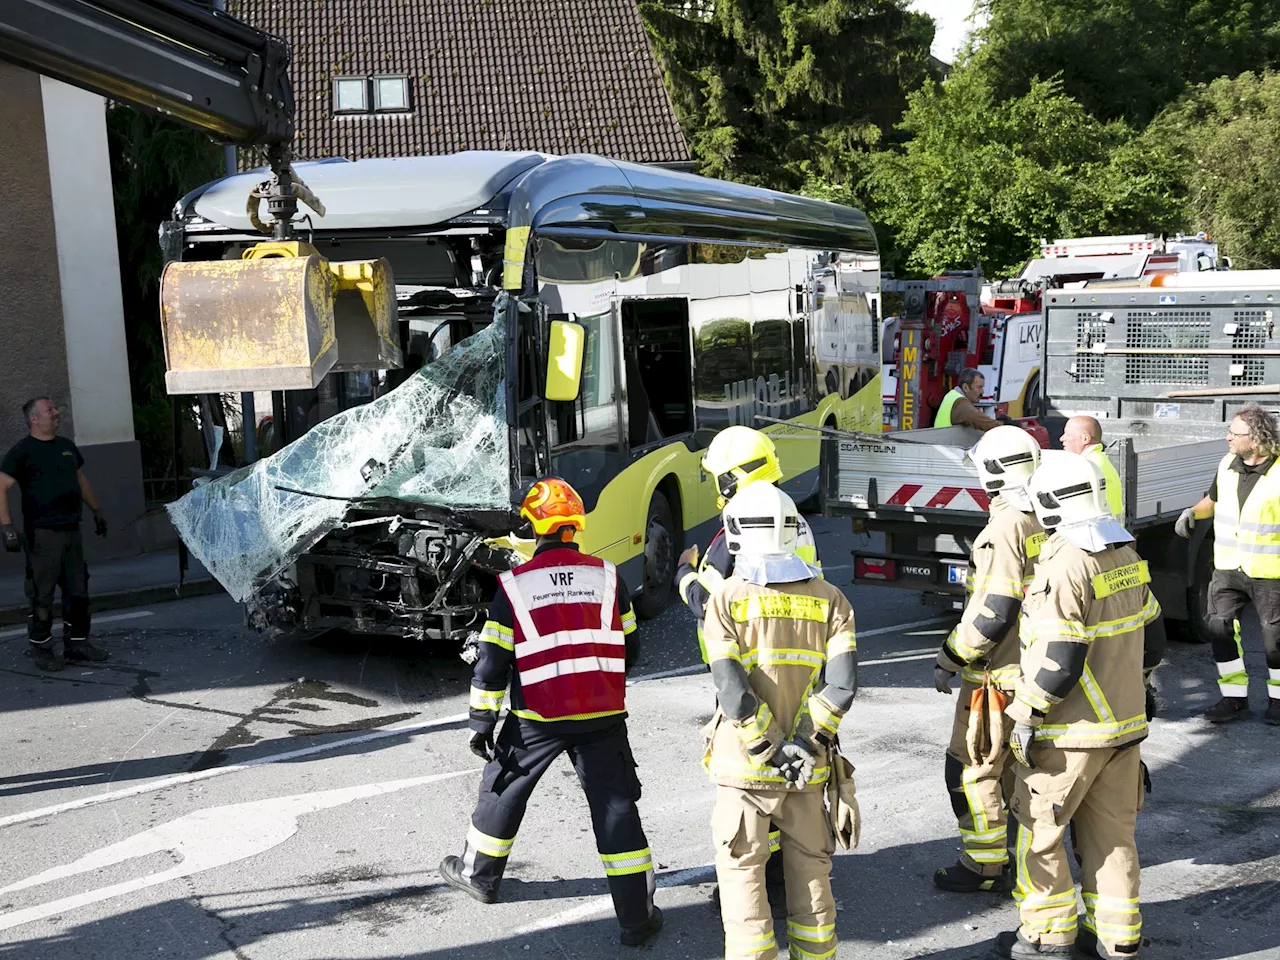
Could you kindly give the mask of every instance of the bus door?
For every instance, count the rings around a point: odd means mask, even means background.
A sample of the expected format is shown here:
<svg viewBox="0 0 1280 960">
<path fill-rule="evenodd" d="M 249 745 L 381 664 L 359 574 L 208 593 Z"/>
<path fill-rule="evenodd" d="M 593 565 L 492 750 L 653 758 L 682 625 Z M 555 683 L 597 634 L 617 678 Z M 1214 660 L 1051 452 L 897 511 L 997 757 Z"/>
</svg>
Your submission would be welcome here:
<svg viewBox="0 0 1280 960">
<path fill-rule="evenodd" d="M 693 393 L 689 303 L 687 297 L 671 298 L 626 298 L 619 301 L 626 389 L 626 431 L 633 456 L 676 438 L 694 434 Z"/>
</svg>

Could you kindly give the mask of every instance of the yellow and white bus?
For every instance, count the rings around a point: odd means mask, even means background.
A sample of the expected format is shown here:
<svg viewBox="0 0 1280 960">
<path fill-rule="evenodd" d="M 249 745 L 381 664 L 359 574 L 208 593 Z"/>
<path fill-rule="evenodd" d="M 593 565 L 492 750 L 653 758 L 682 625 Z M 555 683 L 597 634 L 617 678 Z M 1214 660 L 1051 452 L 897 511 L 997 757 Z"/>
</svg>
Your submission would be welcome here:
<svg viewBox="0 0 1280 960">
<path fill-rule="evenodd" d="M 471 152 L 451 156 L 296 164 L 297 171 L 329 209 L 324 219 L 303 225 L 306 238 L 329 259 L 388 259 L 396 278 L 406 368 L 428 363 L 462 341 L 501 320 L 506 451 L 482 466 L 507 471 L 505 511 L 379 495 L 351 506 L 338 526 L 294 556 L 286 570 L 258 570 L 254 592 L 275 598 L 265 617 L 309 629 L 337 628 L 455 639 L 478 627 L 498 560 L 495 537 L 518 530 L 514 509 L 531 483 L 547 473 L 563 477 L 581 491 L 590 514 L 582 548 L 618 564 L 641 616 L 655 616 L 670 599 L 676 558 L 685 544 L 706 541 L 719 522 L 713 481 L 699 469 L 701 454 L 718 430 L 744 423 L 775 434 L 789 493 L 799 502 L 819 492 L 822 433 L 787 424 L 879 430 L 879 258 L 873 229 L 860 211 L 810 199 L 592 156 L 555 157 L 532 153 Z M 244 214 L 244 196 L 259 174 L 221 180 L 185 197 L 163 235 L 171 258 L 234 257 L 255 239 Z M 464 553 L 451 523 L 486 539 L 460 573 L 436 551 L 428 564 L 421 537 L 405 537 L 406 524 L 438 522 L 442 537 Z M 582 347 L 580 364 L 559 349 L 566 342 Z M 548 367 L 569 389 L 549 388 Z"/>
</svg>

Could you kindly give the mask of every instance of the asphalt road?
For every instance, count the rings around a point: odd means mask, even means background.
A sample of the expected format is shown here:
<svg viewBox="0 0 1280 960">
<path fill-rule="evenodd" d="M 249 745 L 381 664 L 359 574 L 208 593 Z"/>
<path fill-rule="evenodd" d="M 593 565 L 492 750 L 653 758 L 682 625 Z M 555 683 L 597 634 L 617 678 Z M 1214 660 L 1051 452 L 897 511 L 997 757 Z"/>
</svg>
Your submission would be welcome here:
<svg viewBox="0 0 1280 960">
<path fill-rule="evenodd" d="M 0 630 L 0 958 L 113 960 L 133 957 L 298 960 L 338 958 L 594 958 L 635 955 L 620 946 L 581 791 L 567 763 L 557 762 L 539 788 L 516 843 L 501 904 L 485 907 L 442 885 L 434 869 L 444 855 L 460 851 L 480 771 L 465 742 L 468 668 L 448 654 L 429 655 L 418 645 L 339 636 L 308 643 L 262 640 L 242 627 L 238 608 L 222 596 L 103 615 L 94 632 L 113 657 L 108 663 L 42 676 L 31 667 L 20 635 Z M 863 687 L 841 735 L 855 763 L 864 822 L 861 848 L 834 861 L 841 958 L 978 960 L 996 933 L 1017 925 L 1007 896 L 940 894 L 928 878 L 959 854 L 941 769 L 953 703 L 932 690 L 930 659 L 951 621 L 913 595 L 876 588 L 847 588 L 858 617 Z M 1253 718 L 1227 728 L 1211 728 L 1195 715 L 1217 697 L 1208 649 L 1175 644 L 1158 678 L 1166 706 L 1143 750 L 1156 784 L 1139 824 L 1147 957 L 1180 960 L 1280 958 L 1280 730 L 1259 721 L 1265 693 L 1255 678 Z M 723 955 L 712 885 L 709 816 L 715 793 L 700 769 L 700 731 L 714 700 L 706 674 L 687 671 L 697 659 L 691 620 L 678 604 L 642 627 L 646 649 L 629 692 L 632 738 L 645 788 L 640 808 L 659 868 L 657 896 L 668 924 L 647 955 L 701 960 Z M 847 585 L 850 575 L 846 526 L 814 522 L 830 580 Z M 1244 635 L 1250 669 L 1265 677 L 1254 623 Z"/>
</svg>

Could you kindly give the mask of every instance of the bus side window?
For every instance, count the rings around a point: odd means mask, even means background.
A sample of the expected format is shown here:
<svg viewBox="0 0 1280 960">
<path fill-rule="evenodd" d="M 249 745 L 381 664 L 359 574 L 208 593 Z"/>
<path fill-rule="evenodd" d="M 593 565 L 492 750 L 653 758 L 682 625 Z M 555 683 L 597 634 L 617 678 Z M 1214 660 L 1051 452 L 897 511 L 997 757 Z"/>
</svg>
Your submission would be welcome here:
<svg viewBox="0 0 1280 960">
<path fill-rule="evenodd" d="M 607 311 L 591 316 L 579 315 L 571 318 L 584 326 L 586 332 L 580 396 L 574 402 L 547 402 L 550 425 L 550 443 L 553 450 L 569 447 L 580 449 L 595 448 L 620 449 L 619 432 L 617 359 L 618 353 L 612 314 Z M 551 319 L 567 319 L 565 315 L 552 315 Z"/>
</svg>

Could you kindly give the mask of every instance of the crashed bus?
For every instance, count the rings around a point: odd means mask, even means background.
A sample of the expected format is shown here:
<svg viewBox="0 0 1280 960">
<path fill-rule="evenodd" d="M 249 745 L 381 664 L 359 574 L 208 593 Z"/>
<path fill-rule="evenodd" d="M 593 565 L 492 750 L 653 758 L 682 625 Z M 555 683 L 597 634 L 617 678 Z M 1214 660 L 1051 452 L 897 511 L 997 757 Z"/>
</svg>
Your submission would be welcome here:
<svg viewBox="0 0 1280 960">
<path fill-rule="evenodd" d="M 582 548 L 619 566 L 641 616 L 654 617 L 669 600 L 677 556 L 687 543 L 707 543 L 719 522 L 714 485 L 698 463 L 715 432 L 732 423 L 760 427 L 774 436 L 785 472 L 784 487 L 798 502 L 817 495 L 831 446 L 819 427 L 867 431 L 879 428 L 879 259 L 874 233 L 863 213 L 835 204 L 593 156 L 554 157 L 535 153 L 467 152 L 448 156 L 298 163 L 297 172 L 326 203 L 326 215 L 297 225 L 300 236 L 329 261 L 387 261 L 394 279 L 403 370 L 388 374 L 403 382 L 375 401 L 327 416 L 279 453 L 193 490 L 169 510 L 181 538 L 261 628 L 307 632 L 331 629 L 456 641 L 479 629 L 499 574 L 528 556 L 517 505 L 536 478 L 561 475 L 580 491 L 590 512 Z M 161 234 L 169 258 L 187 262 L 237 259 L 257 239 L 243 202 L 259 173 L 218 180 L 185 196 Z"/>
</svg>

